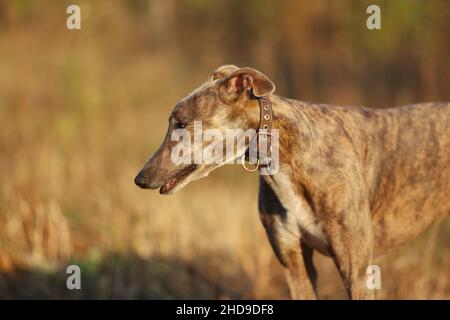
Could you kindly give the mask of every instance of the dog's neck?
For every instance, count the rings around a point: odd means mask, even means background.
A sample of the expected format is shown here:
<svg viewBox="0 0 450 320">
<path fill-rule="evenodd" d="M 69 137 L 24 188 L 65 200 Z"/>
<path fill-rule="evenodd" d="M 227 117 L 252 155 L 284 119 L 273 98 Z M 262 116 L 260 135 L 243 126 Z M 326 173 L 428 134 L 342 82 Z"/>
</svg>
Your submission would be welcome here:
<svg viewBox="0 0 450 320">
<path fill-rule="evenodd" d="M 314 157 L 313 153 L 315 152 L 312 143 L 315 129 L 312 122 L 316 111 L 314 106 L 300 101 L 292 100 L 274 95 L 270 95 L 270 99 L 272 103 L 273 115 L 273 129 L 279 130 L 279 168 L 277 174 L 273 175 L 262 175 L 263 179 L 274 189 L 279 188 L 284 188 L 290 177 L 301 175 L 302 166 L 298 165 L 306 158 Z"/>
</svg>

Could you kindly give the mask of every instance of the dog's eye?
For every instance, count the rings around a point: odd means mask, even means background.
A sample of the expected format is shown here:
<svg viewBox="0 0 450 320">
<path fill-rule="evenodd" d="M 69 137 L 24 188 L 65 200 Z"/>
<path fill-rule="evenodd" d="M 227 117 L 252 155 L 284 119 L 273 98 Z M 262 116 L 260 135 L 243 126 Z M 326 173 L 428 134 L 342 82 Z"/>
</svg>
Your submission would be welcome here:
<svg viewBox="0 0 450 320">
<path fill-rule="evenodd" d="M 181 122 L 177 122 L 176 124 L 175 122 L 175 129 L 182 129 L 186 128 L 186 123 Z"/>
</svg>

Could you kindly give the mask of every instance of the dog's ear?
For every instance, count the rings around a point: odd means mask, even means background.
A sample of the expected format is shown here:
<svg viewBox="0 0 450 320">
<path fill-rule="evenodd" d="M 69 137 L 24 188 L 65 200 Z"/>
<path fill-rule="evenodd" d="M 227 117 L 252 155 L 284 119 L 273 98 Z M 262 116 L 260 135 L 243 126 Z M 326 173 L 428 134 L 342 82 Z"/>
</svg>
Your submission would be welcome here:
<svg viewBox="0 0 450 320">
<path fill-rule="evenodd" d="M 235 71 L 239 69 L 237 66 L 233 65 L 223 65 L 215 70 L 210 76 L 209 79 L 209 81 L 214 81 L 218 79 L 222 79 L 228 76 L 234 72 Z"/>
<path fill-rule="evenodd" d="M 250 68 L 241 68 L 231 73 L 231 74 L 223 81 L 227 94 L 232 95 L 238 97 L 246 91 L 252 90 L 253 94 L 257 97 L 268 95 L 274 92 L 275 86 L 273 82 L 266 76 L 262 73 L 254 69 Z"/>
</svg>

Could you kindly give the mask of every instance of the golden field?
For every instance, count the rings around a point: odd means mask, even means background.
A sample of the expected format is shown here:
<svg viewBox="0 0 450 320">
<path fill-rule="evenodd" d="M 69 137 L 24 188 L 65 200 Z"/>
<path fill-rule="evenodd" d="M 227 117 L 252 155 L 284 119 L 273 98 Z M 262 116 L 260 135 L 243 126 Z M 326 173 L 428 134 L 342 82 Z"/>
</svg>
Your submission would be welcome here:
<svg viewBox="0 0 450 320">
<path fill-rule="evenodd" d="M 257 213 L 257 175 L 247 173 L 235 165 L 220 169 L 206 179 L 194 183 L 173 196 L 161 196 L 156 192 L 139 190 L 133 183 L 134 176 L 163 139 L 169 114 L 176 102 L 205 80 L 211 71 L 223 64 L 257 67 L 272 77 L 277 86 L 277 93 L 302 100 L 343 104 L 390 106 L 409 102 L 450 100 L 450 31 L 448 27 L 449 5 L 444 1 L 379 1 L 383 11 L 383 29 L 369 32 L 365 26 L 367 1 L 319 1 L 302 3 L 295 1 L 133 1 L 78 1 L 82 11 L 82 30 L 68 31 L 65 26 L 67 1 L 0 1 L 0 298 L 89 298 L 151 298 L 211 298 L 284 299 L 289 297 L 282 270 L 274 256 Z M 382 270 L 382 289 L 375 294 L 380 299 L 450 299 L 450 222 L 448 218 L 418 239 L 376 260 Z M 319 273 L 319 295 L 325 299 L 345 298 L 343 287 L 331 259 L 316 255 L 315 259 Z M 82 269 L 82 290 L 69 291 L 66 287 L 66 266 L 77 263 Z"/>
</svg>

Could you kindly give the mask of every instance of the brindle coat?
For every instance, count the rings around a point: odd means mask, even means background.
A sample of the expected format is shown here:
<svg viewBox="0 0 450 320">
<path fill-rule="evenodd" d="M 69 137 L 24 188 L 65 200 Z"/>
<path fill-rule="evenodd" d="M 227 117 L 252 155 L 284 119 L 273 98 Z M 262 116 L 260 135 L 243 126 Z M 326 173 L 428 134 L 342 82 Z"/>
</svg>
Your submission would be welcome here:
<svg viewBox="0 0 450 320">
<path fill-rule="evenodd" d="M 366 287 L 366 269 L 374 257 L 419 235 L 434 222 L 446 216 L 450 211 L 450 103 L 425 103 L 385 109 L 372 109 L 361 107 L 346 107 L 307 103 L 280 97 L 273 94 L 275 86 L 265 75 L 253 69 L 224 66 L 215 71 L 207 82 L 178 103 L 171 115 L 168 133 L 162 145 L 150 159 L 135 179 L 136 184 L 143 188 L 160 188 L 160 193 L 173 193 L 191 181 L 205 176 L 220 165 L 174 165 L 169 157 L 175 142 L 170 141 L 170 134 L 174 128 L 186 126 L 186 130 L 192 130 L 192 121 L 203 121 L 203 128 L 259 128 L 259 107 L 256 97 L 269 94 L 273 105 L 273 129 L 279 129 L 280 145 L 280 167 L 277 174 L 260 176 L 259 203 L 260 216 L 276 255 L 286 270 L 292 298 L 316 299 L 316 273 L 313 263 L 314 249 L 333 258 L 351 298 L 369 298 L 373 295 Z M 238 149 L 238 156 L 246 152 Z"/>
</svg>

